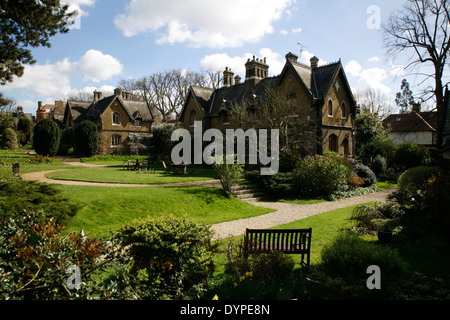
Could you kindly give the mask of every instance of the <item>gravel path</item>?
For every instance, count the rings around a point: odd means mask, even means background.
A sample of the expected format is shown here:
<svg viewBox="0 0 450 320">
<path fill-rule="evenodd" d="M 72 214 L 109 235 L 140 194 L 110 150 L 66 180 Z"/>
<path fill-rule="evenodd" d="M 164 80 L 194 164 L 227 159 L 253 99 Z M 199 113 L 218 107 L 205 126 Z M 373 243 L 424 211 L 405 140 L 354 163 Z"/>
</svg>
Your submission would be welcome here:
<svg viewBox="0 0 450 320">
<path fill-rule="evenodd" d="M 355 197 L 342 199 L 337 201 L 316 203 L 316 204 L 305 205 L 277 202 L 270 202 L 250 201 L 248 202 L 254 205 L 277 210 L 271 213 L 259 216 L 217 224 L 211 227 L 215 231 L 214 240 L 245 234 L 245 228 L 256 229 L 264 229 L 288 223 L 333 210 L 359 204 L 375 201 L 386 201 L 388 197 L 394 190 L 390 189 L 386 190 L 374 193 Z"/>
<path fill-rule="evenodd" d="M 258 206 L 272 209 L 275 211 L 260 216 L 220 223 L 212 226 L 211 229 L 215 231 L 214 240 L 245 234 L 245 228 L 260 229 L 264 229 L 288 223 L 333 210 L 359 204 L 375 201 L 386 201 L 388 197 L 395 189 L 388 189 L 374 193 L 330 202 L 324 202 L 307 205 L 294 204 L 290 203 L 257 201 L 246 201 L 249 203 Z M 217 180 L 211 180 L 164 184 L 127 184 L 99 183 L 50 179 L 46 177 L 46 173 L 63 170 L 46 171 L 22 174 L 22 179 L 44 182 L 53 184 L 72 185 L 86 186 L 131 187 L 172 186 L 178 186 L 197 185 L 213 187 L 220 187 L 220 182 Z M 101 167 L 102 165 L 89 164 L 83 163 L 76 159 L 65 159 L 64 162 L 74 165 L 78 165 L 88 167 Z"/>
</svg>

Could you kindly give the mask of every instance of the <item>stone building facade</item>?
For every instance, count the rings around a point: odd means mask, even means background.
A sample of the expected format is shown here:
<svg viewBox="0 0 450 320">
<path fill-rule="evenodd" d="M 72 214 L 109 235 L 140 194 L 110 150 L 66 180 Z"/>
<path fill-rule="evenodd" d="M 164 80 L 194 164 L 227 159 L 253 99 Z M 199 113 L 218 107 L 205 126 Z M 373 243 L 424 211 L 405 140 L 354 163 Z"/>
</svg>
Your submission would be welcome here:
<svg viewBox="0 0 450 320">
<path fill-rule="evenodd" d="M 298 62 L 298 56 L 290 52 L 286 56 L 286 62 L 281 74 L 275 77 L 268 77 L 269 66 L 266 59 L 254 58 L 247 60 L 245 80 L 241 82 L 241 76 L 235 76 L 232 70 L 225 68 L 223 86 L 215 90 L 209 88 L 197 87 L 192 86 L 180 115 L 180 120 L 183 127 L 193 133 L 195 121 L 202 121 L 202 129 L 214 128 L 225 132 L 226 129 L 238 129 L 230 122 L 228 113 L 230 106 L 256 96 L 262 96 L 264 91 L 268 87 L 278 87 L 289 93 L 289 99 L 293 99 L 298 109 L 297 116 L 299 120 L 309 122 L 314 128 L 314 143 L 309 150 L 309 154 L 323 154 L 328 151 L 333 151 L 343 156 L 350 157 L 354 156 L 354 135 L 355 129 L 356 103 L 346 77 L 341 61 L 325 65 L 319 66 L 317 57 L 312 58 L 309 65 L 305 65 Z"/>
<path fill-rule="evenodd" d="M 130 153 L 130 145 L 132 141 L 150 138 L 153 121 L 153 116 L 149 107 L 145 101 L 133 100 L 130 93 L 119 88 L 114 90 L 114 95 L 103 98 L 101 92 L 95 91 L 94 94 L 93 102 L 67 101 L 63 122 L 65 128 L 74 128 L 76 125 L 84 120 L 89 120 L 97 124 L 100 136 L 99 149 L 99 154 L 111 154 Z"/>
</svg>

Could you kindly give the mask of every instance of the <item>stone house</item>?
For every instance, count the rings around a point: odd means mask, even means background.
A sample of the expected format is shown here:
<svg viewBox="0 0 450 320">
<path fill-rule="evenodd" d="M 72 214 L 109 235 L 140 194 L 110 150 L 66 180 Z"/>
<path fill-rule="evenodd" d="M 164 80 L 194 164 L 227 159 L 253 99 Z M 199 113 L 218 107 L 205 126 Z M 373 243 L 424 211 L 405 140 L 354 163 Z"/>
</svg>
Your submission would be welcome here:
<svg viewBox="0 0 450 320">
<path fill-rule="evenodd" d="M 74 128 L 79 123 L 85 120 L 89 120 L 97 124 L 100 136 L 99 149 L 99 154 L 111 154 L 130 153 L 131 142 L 137 139 L 147 139 L 151 137 L 151 130 L 154 119 L 151 110 L 145 101 L 133 100 L 130 93 L 119 88 L 115 88 L 113 96 L 103 97 L 101 92 L 95 91 L 94 94 L 93 102 L 67 101 L 63 120 L 64 128 Z"/>
<path fill-rule="evenodd" d="M 235 129 L 229 120 L 228 113 L 229 107 L 242 101 L 257 96 L 262 96 L 266 87 L 276 87 L 283 88 L 298 108 L 297 116 L 300 121 L 308 122 L 315 128 L 313 133 L 315 141 L 308 151 L 310 155 L 317 154 L 321 155 L 328 151 L 334 151 L 341 155 L 349 157 L 354 156 L 354 135 L 355 129 L 356 103 L 349 85 L 342 65 L 340 61 L 322 66 L 318 65 L 318 57 L 312 57 L 310 65 L 305 65 L 298 62 L 298 56 L 292 53 L 287 53 L 285 65 L 280 75 L 273 77 L 268 77 L 269 66 L 266 60 L 257 58 L 249 59 L 245 65 L 246 69 L 245 79 L 242 83 L 240 75 L 235 76 L 231 69 L 225 68 L 223 86 L 215 90 L 208 88 L 190 86 L 189 93 L 180 115 L 180 120 L 183 127 L 193 133 L 195 121 L 202 121 L 203 129 L 214 128 L 223 132 L 227 129 Z"/>
<path fill-rule="evenodd" d="M 420 104 L 415 104 L 411 112 L 396 114 L 392 114 L 383 120 L 383 126 L 388 132 L 388 136 L 394 143 L 399 144 L 406 142 L 410 142 L 430 148 L 434 146 L 436 142 L 438 125 L 437 112 L 430 111 L 422 112 L 421 109 Z"/>
</svg>

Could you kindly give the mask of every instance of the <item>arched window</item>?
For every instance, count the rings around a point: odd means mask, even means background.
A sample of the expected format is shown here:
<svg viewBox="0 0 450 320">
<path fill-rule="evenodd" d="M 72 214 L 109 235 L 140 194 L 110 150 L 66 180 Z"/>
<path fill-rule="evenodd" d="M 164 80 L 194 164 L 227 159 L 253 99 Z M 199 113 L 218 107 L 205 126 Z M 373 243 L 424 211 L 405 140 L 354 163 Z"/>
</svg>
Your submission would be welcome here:
<svg viewBox="0 0 450 320">
<path fill-rule="evenodd" d="M 329 151 L 332 151 L 338 153 L 339 150 L 338 145 L 338 139 L 337 135 L 333 134 L 332 133 L 329 137 Z"/>
<path fill-rule="evenodd" d="M 113 125 L 120 125 L 120 114 L 116 112 L 114 113 L 113 114 L 112 121 Z"/>
<path fill-rule="evenodd" d="M 341 108 L 342 118 L 345 119 L 347 118 L 346 108 L 346 104 L 344 103 L 342 103 Z"/>
<path fill-rule="evenodd" d="M 195 110 L 192 110 L 190 113 L 190 126 L 194 126 L 195 124 L 195 122 L 197 118 L 197 114 Z"/>
<path fill-rule="evenodd" d="M 331 116 L 329 117 L 333 116 L 333 104 L 331 100 L 329 100 L 328 103 L 328 116 Z"/>
</svg>

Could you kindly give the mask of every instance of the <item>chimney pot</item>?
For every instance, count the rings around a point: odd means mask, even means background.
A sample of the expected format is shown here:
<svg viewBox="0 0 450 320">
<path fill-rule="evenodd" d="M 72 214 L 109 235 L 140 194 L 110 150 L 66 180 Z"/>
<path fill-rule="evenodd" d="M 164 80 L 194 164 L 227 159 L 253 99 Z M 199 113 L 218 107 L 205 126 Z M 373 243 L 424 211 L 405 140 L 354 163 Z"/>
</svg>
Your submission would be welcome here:
<svg viewBox="0 0 450 320">
<path fill-rule="evenodd" d="M 311 64 L 311 68 L 313 69 L 318 67 L 318 63 L 319 59 L 315 56 L 310 59 Z"/>
</svg>

